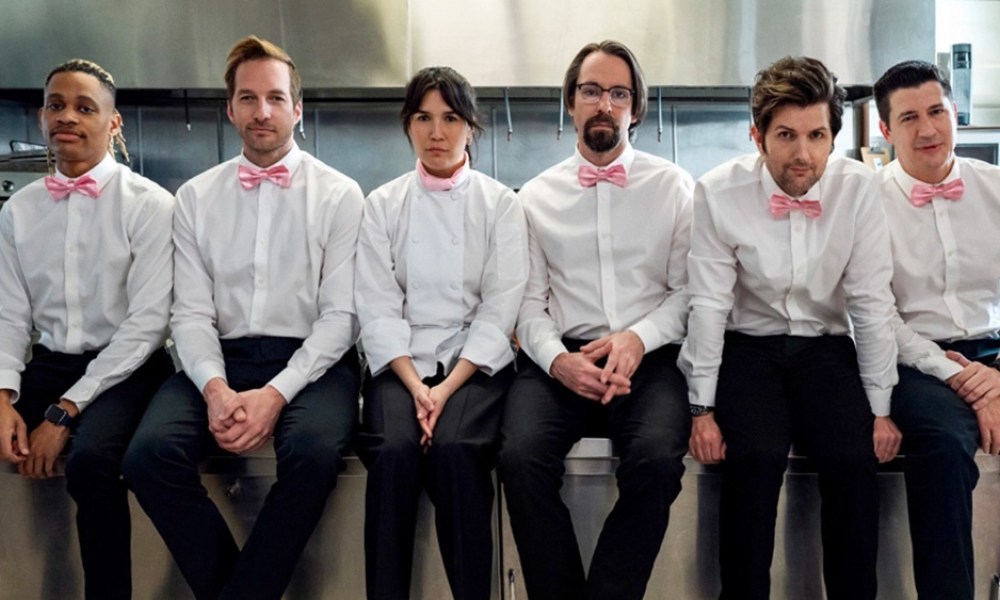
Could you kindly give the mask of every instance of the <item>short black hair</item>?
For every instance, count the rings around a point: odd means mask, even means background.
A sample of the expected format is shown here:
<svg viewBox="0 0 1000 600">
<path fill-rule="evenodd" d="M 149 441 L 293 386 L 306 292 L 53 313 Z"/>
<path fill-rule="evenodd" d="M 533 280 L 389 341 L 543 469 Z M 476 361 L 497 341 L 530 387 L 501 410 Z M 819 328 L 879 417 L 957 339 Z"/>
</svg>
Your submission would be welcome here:
<svg viewBox="0 0 1000 600">
<path fill-rule="evenodd" d="M 116 86 L 113 78 L 107 71 L 97 64 L 91 61 L 79 58 L 75 58 L 67 61 L 57 66 L 48 73 L 45 82 L 46 88 L 53 77 L 57 74 L 67 72 L 77 72 L 87 74 L 96 78 L 110 93 L 113 101 L 116 99 Z"/>
<path fill-rule="evenodd" d="M 890 96 L 896 90 L 904 88 L 916 88 L 927 82 L 938 82 L 948 99 L 954 101 L 950 83 L 939 68 L 931 63 L 919 60 L 909 60 L 897 64 L 886 71 L 873 86 L 873 92 L 880 120 L 888 125 L 890 114 Z"/>
</svg>

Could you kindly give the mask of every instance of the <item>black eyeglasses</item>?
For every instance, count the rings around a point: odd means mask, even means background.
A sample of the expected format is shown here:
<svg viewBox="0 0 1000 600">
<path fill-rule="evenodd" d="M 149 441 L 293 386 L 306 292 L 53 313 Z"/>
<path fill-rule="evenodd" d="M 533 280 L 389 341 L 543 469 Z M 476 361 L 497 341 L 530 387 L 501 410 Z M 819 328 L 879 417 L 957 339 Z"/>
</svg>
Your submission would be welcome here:
<svg viewBox="0 0 1000 600">
<path fill-rule="evenodd" d="M 604 92 L 608 93 L 611 104 L 617 107 L 622 108 L 629 106 L 631 100 L 634 93 L 632 89 L 620 86 L 614 86 L 610 88 L 604 88 L 595 83 L 583 83 L 577 85 L 578 97 L 583 103 L 590 104 L 594 104 L 599 102 Z"/>
</svg>

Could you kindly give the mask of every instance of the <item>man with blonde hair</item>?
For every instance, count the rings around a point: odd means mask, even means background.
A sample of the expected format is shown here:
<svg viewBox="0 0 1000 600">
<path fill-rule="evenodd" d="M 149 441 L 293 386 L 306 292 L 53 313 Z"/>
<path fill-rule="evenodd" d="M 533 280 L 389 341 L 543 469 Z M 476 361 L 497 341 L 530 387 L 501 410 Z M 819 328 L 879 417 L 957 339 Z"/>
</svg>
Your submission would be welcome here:
<svg viewBox="0 0 1000 600">
<path fill-rule="evenodd" d="M 170 327 L 184 371 L 168 381 L 156 394 L 122 465 L 126 479 L 166 542 L 197 598 L 280 598 L 336 482 L 357 416 L 360 375 L 354 344 L 359 333 L 353 300 L 355 244 L 364 200 L 357 183 L 299 149 L 291 137 L 302 110 L 299 76 L 291 59 L 277 46 L 251 36 L 237 43 L 228 57 L 225 77 L 228 94 L 227 113 L 243 141 L 242 154 L 193 178 L 178 190 L 174 226 L 176 283 Z M 239 549 L 226 523 L 199 481 L 197 464 L 213 446 L 241 455 L 265 445 L 273 435 L 278 474 L 243 548 Z"/>
</svg>

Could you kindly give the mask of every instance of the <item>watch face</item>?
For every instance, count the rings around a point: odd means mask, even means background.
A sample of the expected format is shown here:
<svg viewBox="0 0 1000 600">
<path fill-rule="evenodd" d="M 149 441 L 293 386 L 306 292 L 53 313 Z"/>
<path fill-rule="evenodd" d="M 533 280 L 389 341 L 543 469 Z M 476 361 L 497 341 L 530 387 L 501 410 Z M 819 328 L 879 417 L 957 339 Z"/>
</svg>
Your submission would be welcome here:
<svg viewBox="0 0 1000 600">
<path fill-rule="evenodd" d="M 68 411 L 57 405 L 53 404 L 48 407 L 45 413 L 45 419 L 57 425 L 68 427 L 72 423 L 72 419 L 69 415 Z"/>
</svg>

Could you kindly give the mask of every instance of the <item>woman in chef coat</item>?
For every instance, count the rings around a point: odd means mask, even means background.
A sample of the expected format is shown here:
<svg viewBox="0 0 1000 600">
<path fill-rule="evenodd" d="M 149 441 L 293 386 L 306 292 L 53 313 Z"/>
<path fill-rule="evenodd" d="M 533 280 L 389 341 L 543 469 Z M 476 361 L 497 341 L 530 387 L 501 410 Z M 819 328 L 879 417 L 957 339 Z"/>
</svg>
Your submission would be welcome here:
<svg viewBox="0 0 1000 600">
<path fill-rule="evenodd" d="M 493 544 L 491 523 L 494 495 L 491 473 L 496 461 L 503 398 L 512 376 L 511 337 L 527 276 L 527 237 L 523 211 L 515 194 L 501 183 L 471 168 L 471 144 L 483 130 L 477 115 L 475 93 L 465 78 L 449 67 L 428 67 L 417 73 L 408 84 L 401 114 L 403 129 L 417 157 L 414 169 L 372 191 L 367 200 L 357 250 L 356 298 L 363 347 L 368 363 L 358 451 L 369 472 L 366 500 L 365 545 L 368 598 L 408 598 L 419 492 L 425 488 L 435 507 L 437 536 L 449 583 L 455 599 L 490 598 Z"/>
</svg>

